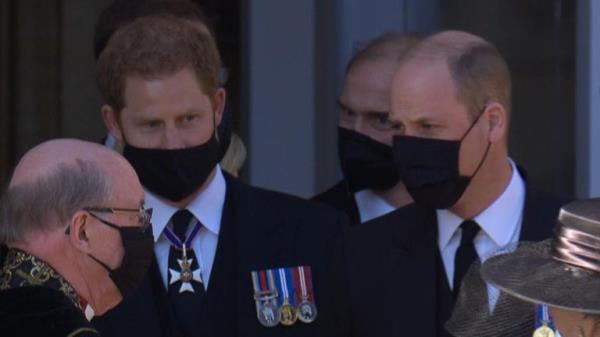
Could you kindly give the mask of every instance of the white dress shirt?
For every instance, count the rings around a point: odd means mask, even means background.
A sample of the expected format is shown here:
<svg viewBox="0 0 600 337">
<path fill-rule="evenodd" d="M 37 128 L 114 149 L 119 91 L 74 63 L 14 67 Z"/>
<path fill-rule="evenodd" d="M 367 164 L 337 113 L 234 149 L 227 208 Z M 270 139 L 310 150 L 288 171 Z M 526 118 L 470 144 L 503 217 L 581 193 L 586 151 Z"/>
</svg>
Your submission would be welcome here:
<svg viewBox="0 0 600 337">
<path fill-rule="evenodd" d="M 203 225 L 191 243 L 191 247 L 194 251 L 197 258 L 205 288 L 208 288 L 213 263 L 216 252 L 226 191 L 226 182 L 219 165 L 217 165 L 215 174 L 212 180 L 202 192 L 186 207 Z M 155 242 L 154 247 L 159 269 L 165 286 L 168 289 L 168 262 L 170 243 L 163 233 L 164 228 L 169 224 L 172 216 L 178 209 L 162 201 L 150 192 L 146 191 L 145 206 L 153 209 L 152 222 L 153 233 Z M 189 226 L 187 234 L 192 230 L 194 226 Z"/>
<path fill-rule="evenodd" d="M 511 180 L 501 195 L 486 209 L 473 219 L 482 229 L 474 239 L 474 245 L 478 255 L 482 262 L 501 248 L 509 244 L 518 242 L 520 237 L 522 217 L 525 200 L 525 183 L 512 160 L 510 160 L 512 171 Z M 438 243 L 450 289 L 454 288 L 453 280 L 455 267 L 454 263 L 456 252 L 460 244 L 462 234 L 459 228 L 464 220 L 445 208 L 444 210 L 437 210 L 438 228 Z M 488 297 L 490 301 L 490 309 L 492 309 L 499 294 L 499 290 L 488 285 Z"/>
<path fill-rule="evenodd" d="M 395 210 L 395 208 L 378 195 L 371 190 L 362 190 L 354 194 L 355 199 L 359 213 L 361 223 L 363 223 L 386 214 Z"/>
</svg>

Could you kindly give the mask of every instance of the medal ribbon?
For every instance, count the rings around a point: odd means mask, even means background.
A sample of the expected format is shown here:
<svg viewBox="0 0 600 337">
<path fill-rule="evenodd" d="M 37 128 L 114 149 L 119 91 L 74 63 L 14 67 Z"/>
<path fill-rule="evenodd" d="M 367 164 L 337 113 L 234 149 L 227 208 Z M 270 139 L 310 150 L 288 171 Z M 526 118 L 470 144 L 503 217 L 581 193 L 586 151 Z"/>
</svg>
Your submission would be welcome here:
<svg viewBox="0 0 600 337">
<path fill-rule="evenodd" d="M 301 290 L 301 294 L 302 298 L 308 301 L 312 301 L 313 293 L 312 285 L 311 270 L 309 266 L 300 266 L 298 268 Z"/>
<path fill-rule="evenodd" d="M 292 291 L 294 290 L 292 273 L 290 268 L 280 268 L 276 270 L 277 274 L 278 287 L 281 291 L 282 297 L 279 302 L 282 304 L 287 300 L 289 304 L 294 305 L 296 301 L 294 297 L 290 297 L 290 288 Z"/>
<path fill-rule="evenodd" d="M 549 314 L 548 306 L 540 304 L 536 306 L 536 313 L 535 328 L 538 328 L 545 325 L 547 326 L 554 331 L 555 329 L 554 323 L 552 318 Z"/>
<path fill-rule="evenodd" d="M 179 249 L 183 249 L 184 243 L 180 240 L 178 236 L 173 233 L 172 229 L 167 226 L 163 231 L 165 236 L 173 246 Z M 197 234 L 202 226 L 199 220 L 195 219 L 195 224 L 190 234 L 186 237 L 185 244 L 186 249 L 191 247 L 191 243 L 194 238 Z"/>
<path fill-rule="evenodd" d="M 256 293 L 257 293 L 261 291 L 261 284 L 259 279 L 258 272 L 252 270 L 251 275 L 254 291 Z"/>
<path fill-rule="evenodd" d="M 273 270 L 268 270 L 266 271 L 268 278 L 267 276 L 268 284 L 268 290 L 273 291 L 276 289 L 273 273 Z M 276 292 L 275 291 L 277 297 L 278 296 Z"/>
</svg>

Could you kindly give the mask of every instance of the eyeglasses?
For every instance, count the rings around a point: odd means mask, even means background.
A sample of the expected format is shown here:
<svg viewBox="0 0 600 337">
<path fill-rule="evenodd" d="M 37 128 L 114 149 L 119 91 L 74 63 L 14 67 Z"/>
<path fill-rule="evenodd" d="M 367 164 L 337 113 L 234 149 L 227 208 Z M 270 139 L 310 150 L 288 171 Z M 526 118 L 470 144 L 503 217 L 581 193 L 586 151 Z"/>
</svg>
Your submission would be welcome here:
<svg viewBox="0 0 600 337">
<path fill-rule="evenodd" d="M 151 220 L 153 209 L 151 208 L 146 209 L 142 207 L 138 209 L 124 208 L 93 207 L 92 207 L 84 207 L 83 210 L 88 212 L 92 216 L 104 224 L 110 227 L 115 229 L 120 230 L 122 227 L 103 219 L 97 215 L 92 212 L 107 213 L 130 213 L 135 212 L 140 215 L 137 227 L 129 227 L 132 228 L 138 228 L 140 232 L 144 233 L 147 229 L 151 227 Z M 70 234 L 70 225 L 65 230 L 65 234 Z"/>
<path fill-rule="evenodd" d="M 138 209 L 122 208 L 93 207 L 86 207 L 82 209 L 89 213 L 100 221 L 112 227 L 119 227 L 99 217 L 92 212 L 109 213 L 132 213 L 134 212 L 139 214 L 139 219 L 138 226 L 143 233 L 151 226 L 151 220 L 153 209 L 151 208 L 146 209 L 142 207 Z"/>
<path fill-rule="evenodd" d="M 98 220 L 104 224 L 108 226 L 117 229 L 122 228 L 104 219 L 93 213 L 95 212 L 104 213 L 132 213 L 134 212 L 140 214 L 138 225 L 138 227 L 141 232 L 145 232 L 151 225 L 151 220 L 153 209 L 151 208 L 145 209 L 142 207 L 138 208 L 140 209 L 121 208 L 93 207 L 86 207 L 82 209 L 86 211 L 91 215 Z"/>
</svg>

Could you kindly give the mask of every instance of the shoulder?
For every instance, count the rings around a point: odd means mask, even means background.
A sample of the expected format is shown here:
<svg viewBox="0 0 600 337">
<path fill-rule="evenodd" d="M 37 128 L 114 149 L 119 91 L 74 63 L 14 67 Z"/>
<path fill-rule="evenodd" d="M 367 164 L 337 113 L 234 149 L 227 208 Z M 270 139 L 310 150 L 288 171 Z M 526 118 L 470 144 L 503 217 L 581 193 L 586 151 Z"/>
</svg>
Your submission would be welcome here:
<svg viewBox="0 0 600 337">
<path fill-rule="evenodd" d="M 521 239 L 527 241 L 536 241 L 543 240 L 552 236 L 554 225 L 561 207 L 573 200 L 572 198 L 550 194 L 533 188 L 526 188 L 525 204 L 523 211 L 523 225 Z"/>
<path fill-rule="evenodd" d="M 256 210 L 267 210 L 272 213 L 293 215 L 301 218 L 318 216 L 327 219 L 338 218 L 342 216 L 341 212 L 329 206 L 317 203 L 295 196 L 262 188 L 252 186 L 232 178 L 228 178 L 227 183 L 231 185 L 232 199 L 235 199 L 237 204 L 243 203 L 247 205 L 251 205 Z"/>
<path fill-rule="evenodd" d="M 344 236 L 344 241 L 348 251 L 374 248 L 378 249 L 395 245 L 397 240 L 406 238 L 418 233 L 426 224 L 421 223 L 425 220 L 428 213 L 423 209 L 418 207 L 414 204 L 411 204 L 372 220 L 352 227 L 348 229 Z"/>
<path fill-rule="evenodd" d="M 572 197 L 561 196 L 549 193 L 533 188 L 528 187 L 526 190 L 526 207 L 530 207 L 543 208 L 549 209 L 553 211 L 558 210 L 564 205 L 574 200 Z"/>
<path fill-rule="evenodd" d="M 350 194 L 344 179 L 333 186 L 326 190 L 312 197 L 311 200 L 317 202 L 329 205 L 337 208 L 342 209 L 346 207 L 347 200 L 353 196 Z"/>
</svg>

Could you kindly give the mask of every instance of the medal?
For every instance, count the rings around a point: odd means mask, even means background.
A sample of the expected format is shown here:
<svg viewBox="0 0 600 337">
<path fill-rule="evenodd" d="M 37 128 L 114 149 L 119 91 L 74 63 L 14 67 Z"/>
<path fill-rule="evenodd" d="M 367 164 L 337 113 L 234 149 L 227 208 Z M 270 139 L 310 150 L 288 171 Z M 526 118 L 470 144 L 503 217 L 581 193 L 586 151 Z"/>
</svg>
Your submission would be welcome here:
<svg viewBox="0 0 600 337">
<path fill-rule="evenodd" d="M 189 292 L 194 292 L 193 285 L 192 287 L 191 281 L 202 283 L 201 275 L 199 268 L 192 271 L 191 267 L 193 262 L 192 258 L 188 259 L 186 247 L 184 242 L 183 247 L 183 255 L 182 259 L 176 259 L 180 267 L 180 271 L 169 268 L 170 276 L 170 281 L 169 285 L 176 283 L 181 281 L 181 286 L 178 293 Z"/>
<path fill-rule="evenodd" d="M 194 226 L 184 242 L 182 242 L 178 236 L 174 234 L 172 230 L 168 227 L 165 227 L 163 233 L 172 246 L 182 251 L 182 258 L 177 260 L 179 266 L 179 270 L 176 270 L 169 268 L 170 278 L 169 285 L 179 282 L 181 282 L 181 286 L 178 293 L 190 292 L 194 293 L 192 282 L 203 284 L 202 276 L 200 268 L 192 269 L 194 258 L 187 258 L 187 247 L 190 247 L 192 241 L 203 225 L 197 220 Z"/>
<path fill-rule="evenodd" d="M 302 301 L 299 306 L 298 309 L 298 319 L 304 323 L 311 323 L 315 320 L 317 315 L 317 311 L 316 307 L 312 302 L 306 301 Z"/>
<path fill-rule="evenodd" d="M 300 266 L 295 268 L 294 273 L 294 280 L 297 285 L 295 288 L 297 297 L 299 297 L 299 302 L 297 313 L 299 320 L 304 323 L 313 323 L 317 316 L 317 309 L 314 303 L 312 285 L 310 274 L 310 267 Z"/>
<path fill-rule="evenodd" d="M 254 290 L 254 296 L 257 312 L 257 317 L 260 324 L 266 327 L 273 327 L 278 325 L 281 320 L 281 314 L 277 305 L 278 294 L 276 289 L 272 270 L 268 270 L 266 271 L 253 271 L 251 274 Z"/>
<path fill-rule="evenodd" d="M 253 271 L 251 274 L 254 290 L 254 299 L 256 303 L 257 315 L 259 323 L 266 327 L 274 327 L 280 323 L 286 326 L 292 326 L 298 321 L 305 323 L 310 323 L 314 322 L 317 316 L 317 310 L 314 299 L 311 276 L 311 269 L 307 266 L 301 266 L 297 267 L 291 267 L 270 269 L 262 271 Z"/>
<path fill-rule="evenodd" d="M 264 302 L 257 302 L 257 311 L 258 319 L 261 324 L 266 327 L 275 327 L 280 322 L 281 318 L 280 314 L 278 310 L 277 305 L 270 301 Z"/>
<path fill-rule="evenodd" d="M 279 310 L 281 314 L 281 324 L 288 326 L 290 326 L 294 324 L 297 320 L 298 319 L 296 309 L 292 306 L 285 300 L 283 304 L 279 309 Z"/>
<path fill-rule="evenodd" d="M 549 314 L 547 305 L 538 305 L 536 308 L 536 326 L 538 327 L 534 332 L 533 337 L 555 337 L 555 333 L 553 329 L 554 325 L 552 319 Z"/>
<path fill-rule="evenodd" d="M 297 314 L 296 309 L 291 301 L 295 301 L 295 298 L 290 300 L 290 289 L 293 289 L 292 282 L 291 272 L 290 268 L 280 268 L 276 270 L 278 288 L 282 296 L 279 310 L 281 314 L 281 324 L 288 326 L 293 325 L 297 320 Z"/>
<path fill-rule="evenodd" d="M 544 325 L 535 330 L 533 337 L 555 337 L 555 334 L 553 330 L 548 327 L 549 326 Z"/>
</svg>

